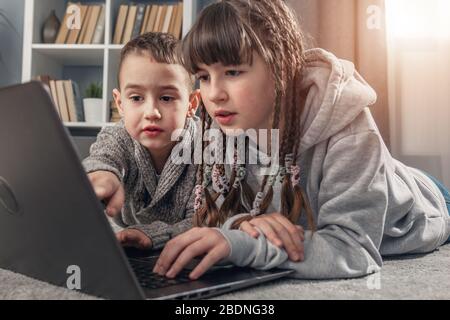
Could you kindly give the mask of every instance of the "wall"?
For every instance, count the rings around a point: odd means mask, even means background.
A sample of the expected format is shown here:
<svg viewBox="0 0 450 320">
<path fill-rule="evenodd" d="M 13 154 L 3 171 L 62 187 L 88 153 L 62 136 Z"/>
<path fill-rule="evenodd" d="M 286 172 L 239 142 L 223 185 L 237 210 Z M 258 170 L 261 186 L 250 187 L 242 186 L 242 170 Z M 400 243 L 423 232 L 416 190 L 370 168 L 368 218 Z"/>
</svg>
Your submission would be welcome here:
<svg viewBox="0 0 450 320">
<path fill-rule="evenodd" d="M 17 83 L 21 83 L 22 59 L 23 34 L 24 12 L 25 0 L 0 0 L 0 9 L 4 10 L 8 18 L 14 26 L 18 33 L 11 30 L 4 20 L 0 18 L 0 54 L 4 61 L 0 63 L 0 87 L 8 86 Z"/>
</svg>

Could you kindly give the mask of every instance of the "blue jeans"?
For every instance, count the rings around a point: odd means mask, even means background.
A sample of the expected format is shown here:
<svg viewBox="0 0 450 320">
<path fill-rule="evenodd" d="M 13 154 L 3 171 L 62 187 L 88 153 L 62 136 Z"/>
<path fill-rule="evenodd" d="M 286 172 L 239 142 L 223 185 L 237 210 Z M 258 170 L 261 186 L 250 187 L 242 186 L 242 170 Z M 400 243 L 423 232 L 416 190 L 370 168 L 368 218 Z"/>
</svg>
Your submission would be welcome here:
<svg viewBox="0 0 450 320">
<path fill-rule="evenodd" d="M 447 209 L 450 216 L 450 191 L 444 186 L 442 182 L 441 182 L 437 179 L 429 174 L 423 171 L 421 171 L 425 174 L 435 183 L 443 195 L 446 203 Z M 450 241 L 450 237 L 447 241 L 448 242 Z"/>
</svg>

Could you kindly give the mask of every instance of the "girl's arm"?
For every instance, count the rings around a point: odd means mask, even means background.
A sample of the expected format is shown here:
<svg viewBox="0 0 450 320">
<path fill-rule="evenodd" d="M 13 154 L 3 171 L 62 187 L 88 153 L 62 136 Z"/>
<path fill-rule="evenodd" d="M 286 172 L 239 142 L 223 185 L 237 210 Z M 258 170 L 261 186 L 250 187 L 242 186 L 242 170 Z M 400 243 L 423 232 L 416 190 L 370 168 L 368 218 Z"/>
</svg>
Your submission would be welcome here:
<svg viewBox="0 0 450 320">
<path fill-rule="evenodd" d="M 318 196 L 319 210 L 317 225 L 318 230 L 313 235 L 309 230 L 304 233 L 304 262 L 291 262 L 284 251 L 273 245 L 265 238 L 262 232 L 259 238 L 255 239 L 240 231 L 227 229 L 233 222 L 228 220 L 221 231 L 232 249 L 227 260 L 239 266 L 248 266 L 260 269 L 269 269 L 273 267 L 287 268 L 297 270 L 295 277 L 312 279 L 345 278 L 363 276 L 379 270 L 383 262 L 378 250 L 381 243 L 388 203 L 387 193 L 386 169 L 384 165 L 384 154 L 380 138 L 375 132 L 361 132 L 344 137 L 329 148 L 324 164 L 324 174 Z"/>
</svg>

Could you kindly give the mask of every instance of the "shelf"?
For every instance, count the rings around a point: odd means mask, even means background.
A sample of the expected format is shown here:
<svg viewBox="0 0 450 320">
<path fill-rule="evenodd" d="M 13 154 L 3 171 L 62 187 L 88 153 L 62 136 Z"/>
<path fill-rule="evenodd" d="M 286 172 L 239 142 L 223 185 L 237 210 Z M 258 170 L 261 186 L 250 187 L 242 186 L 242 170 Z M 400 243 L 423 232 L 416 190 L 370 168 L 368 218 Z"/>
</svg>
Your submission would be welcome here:
<svg viewBox="0 0 450 320">
<path fill-rule="evenodd" d="M 100 128 L 109 126 L 113 126 L 117 123 L 106 122 L 108 123 L 96 123 L 78 122 L 64 122 L 64 125 L 69 128 Z"/>
<path fill-rule="evenodd" d="M 38 53 L 52 59 L 62 65 L 69 66 L 83 65 L 86 66 L 103 66 L 105 45 L 68 45 L 46 44 L 33 44 L 32 49 L 34 53 Z"/>
</svg>

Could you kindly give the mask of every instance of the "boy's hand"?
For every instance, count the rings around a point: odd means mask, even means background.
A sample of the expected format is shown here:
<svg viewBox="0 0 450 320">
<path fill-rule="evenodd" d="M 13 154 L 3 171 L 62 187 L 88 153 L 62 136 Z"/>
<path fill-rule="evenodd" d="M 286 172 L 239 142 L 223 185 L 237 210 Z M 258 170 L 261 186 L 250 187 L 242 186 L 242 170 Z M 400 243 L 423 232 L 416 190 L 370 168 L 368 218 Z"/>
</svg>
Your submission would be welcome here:
<svg viewBox="0 0 450 320">
<path fill-rule="evenodd" d="M 105 211 L 108 216 L 114 217 L 120 213 L 125 201 L 125 192 L 123 187 L 116 175 L 110 172 L 106 171 L 98 171 L 87 174 L 92 185 L 98 199 L 106 203 L 106 207 Z"/>
<path fill-rule="evenodd" d="M 132 247 L 144 250 L 145 249 L 149 249 L 153 246 L 152 241 L 147 235 L 140 231 L 136 229 L 126 229 L 121 231 L 116 234 L 117 240 L 120 242 L 122 246 L 127 247 Z"/>
<path fill-rule="evenodd" d="M 296 262 L 304 260 L 304 248 L 303 244 L 304 238 L 304 231 L 301 226 L 295 225 L 286 218 L 286 217 L 279 213 L 274 213 L 270 214 L 266 214 L 256 217 L 249 221 L 242 222 L 239 228 L 240 230 L 245 232 L 256 239 L 259 235 L 259 231 L 254 227 L 258 227 L 264 234 L 267 239 L 273 244 L 279 247 L 284 247 L 284 248 L 288 254 L 290 260 Z"/>
</svg>

